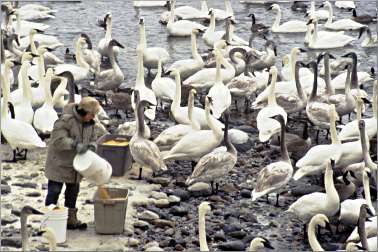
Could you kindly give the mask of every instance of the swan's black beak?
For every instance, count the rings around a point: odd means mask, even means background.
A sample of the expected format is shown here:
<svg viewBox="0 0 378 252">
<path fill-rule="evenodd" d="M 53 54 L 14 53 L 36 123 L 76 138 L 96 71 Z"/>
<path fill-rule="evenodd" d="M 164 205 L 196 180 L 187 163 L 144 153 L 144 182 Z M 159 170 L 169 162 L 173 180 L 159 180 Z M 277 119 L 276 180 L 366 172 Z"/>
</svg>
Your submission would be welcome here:
<svg viewBox="0 0 378 252">
<path fill-rule="evenodd" d="M 51 52 L 55 50 L 49 47 L 46 47 L 46 50 L 49 52 Z"/>
<path fill-rule="evenodd" d="M 37 232 L 36 235 L 38 236 L 42 236 L 46 231 L 45 230 L 41 230 Z"/>
<path fill-rule="evenodd" d="M 330 54 L 329 53 L 329 58 L 332 59 L 336 59 L 336 57 L 334 55 Z"/>
<path fill-rule="evenodd" d="M 39 29 L 33 29 L 38 33 L 44 33 L 44 31 Z"/>
<path fill-rule="evenodd" d="M 142 18 L 139 19 L 139 24 L 143 24 L 144 23 L 144 19 Z"/>
<path fill-rule="evenodd" d="M 365 30 L 364 26 L 363 28 L 362 26 L 359 31 L 359 34 L 358 39 L 360 39 L 362 35 Z"/>
<path fill-rule="evenodd" d="M 31 53 L 31 56 L 34 57 L 38 57 L 38 55 L 33 53 Z"/>
<path fill-rule="evenodd" d="M 324 3 L 323 3 L 318 7 L 320 8 L 324 8 Z"/>
<path fill-rule="evenodd" d="M 120 47 L 121 48 L 126 48 L 124 46 L 117 41 L 115 41 L 116 45 Z"/>
<path fill-rule="evenodd" d="M 32 214 L 37 215 L 44 215 L 44 213 L 39 211 L 40 210 L 37 210 L 33 208 L 32 207 L 32 212 L 31 210 Z"/>
<path fill-rule="evenodd" d="M 169 75 L 173 72 L 170 70 L 164 73 L 165 75 Z"/>
<path fill-rule="evenodd" d="M 275 248 L 271 245 L 270 241 L 266 240 L 265 241 L 264 243 L 263 241 L 264 247 L 274 250 Z"/>
<path fill-rule="evenodd" d="M 364 103 L 367 104 L 371 104 L 372 102 L 368 99 L 364 97 L 365 98 L 361 98 Z"/>
<path fill-rule="evenodd" d="M 348 171 L 351 176 L 352 177 L 356 179 L 355 173 L 352 171 Z"/>
<path fill-rule="evenodd" d="M 373 212 L 371 211 L 369 207 L 366 208 L 368 216 L 370 217 L 374 217 L 375 216 Z"/>
<path fill-rule="evenodd" d="M 317 60 L 318 65 L 320 61 L 321 61 L 325 54 L 323 51 L 322 53 L 320 53 L 317 59 Z"/>
<path fill-rule="evenodd" d="M 269 6 L 267 10 L 272 10 L 273 6 L 272 4 L 270 7 Z"/>
<path fill-rule="evenodd" d="M 21 65 L 21 63 L 17 61 L 13 61 L 14 65 Z"/>
<path fill-rule="evenodd" d="M 305 24 L 308 25 L 310 24 L 313 23 L 313 19 L 309 19 L 307 23 Z"/>
<path fill-rule="evenodd" d="M 303 53 L 306 52 L 307 52 L 307 50 L 302 48 L 299 48 L 299 51 Z"/>
</svg>

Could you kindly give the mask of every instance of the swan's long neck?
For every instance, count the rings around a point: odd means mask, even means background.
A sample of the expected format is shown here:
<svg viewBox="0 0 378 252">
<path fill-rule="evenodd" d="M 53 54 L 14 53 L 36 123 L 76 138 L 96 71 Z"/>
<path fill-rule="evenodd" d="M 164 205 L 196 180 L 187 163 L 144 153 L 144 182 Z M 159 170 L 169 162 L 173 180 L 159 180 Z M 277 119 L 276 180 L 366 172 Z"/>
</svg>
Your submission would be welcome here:
<svg viewBox="0 0 378 252">
<path fill-rule="evenodd" d="M 141 24 L 140 25 L 140 45 L 144 48 L 148 47 L 147 46 L 146 38 L 145 29 L 144 23 L 143 23 Z"/>
<path fill-rule="evenodd" d="M 209 31 L 214 32 L 215 30 L 215 15 L 212 11 L 210 18 L 210 22 L 209 27 L 208 26 Z"/>
<path fill-rule="evenodd" d="M 21 233 L 22 247 L 22 251 L 29 251 L 29 246 L 28 241 L 29 237 L 27 225 L 27 216 L 25 214 L 21 214 L 20 223 L 21 221 Z"/>
<path fill-rule="evenodd" d="M 84 68 L 89 69 L 89 64 L 85 62 L 82 58 L 81 51 L 81 46 L 79 40 L 76 44 L 76 50 L 75 54 L 77 63 L 79 66 Z"/>
<path fill-rule="evenodd" d="M 112 31 L 112 21 L 108 19 L 110 21 L 107 21 L 106 26 L 105 40 L 108 41 L 112 40 L 111 39 Z"/>
<path fill-rule="evenodd" d="M 223 85 L 223 83 L 221 77 L 221 59 L 222 55 L 221 57 L 219 50 L 216 54 L 216 72 L 215 81 L 215 85 Z"/>
<path fill-rule="evenodd" d="M 20 16 L 17 12 L 16 17 L 16 24 L 18 33 L 20 33 L 21 29 L 21 21 Z"/>
<path fill-rule="evenodd" d="M 205 220 L 205 212 L 201 211 L 199 213 L 199 235 L 200 251 L 209 251 L 209 249 L 207 243 L 206 237 Z"/>
<path fill-rule="evenodd" d="M 228 117 L 226 121 L 225 119 L 224 137 L 224 142 L 228 152 L 235 156 L 237 155 L 237 151 L 236 149 L 231 142 L 228 135 L 229 126 Z"/>
<path fill-rule="evenodd" d="M 175 96 L 173 101 L 171 105 L 171 110 L 173 114 L 178 110 L 181 102 L 181 80 L 180 75 L 177 71 L 175 74 L 175 84 L 176 82 Z"/>
<path fill-rule="evenodd" d="M 326 204 L 329 205 L 337 204 L 339 207 L 340 201 L 338 193 L 335 188 L 333 178 L 333 173 L 332 168 L 326 167 L 326 171 L 324 176 L 325 178 L 325 182 L 326 200 Z"/>
<path fill-rule="evenodd" d="M 29 37 L 29 39 L 31 51 L 33 54 L 37 54 L 37 50 L 34 42 L 34 34 L 31 34 Z"/>
<path fill-rule="evenodd" d="M 235 71 L 235 70 L 234 66 L 230 63 L 229 62 L 229 61 L 222 56 L 222 53 L 221 56 L 221 63 L 225 68 L 226 69 L 231 71 Z"/>
<path fill-rule="evenodd" d="M 200 124 L 193 118 L 194 100 L 194 95 L 191 91 L 189 94 L 188 103 L 188 116 L 189 120 L 191 123 L 192 128 L 195 130 L 200 130 Z"/>
<path fill-rule="evenodd" d="M 51 75 L 47 74 L 45 78 L 44 79 L 44 84 L 45 100 L 46 104 L 53 106 L 53 101 L 51 92 L 50 88 L 51 84 Z"/>
<path fill-rule="evenodd" d="M 300 66 L 296 64 L 295 71 L 295 82 L 298 95 L 298 96 L 301 100 L 305 100 L 306 98 L 306 96 L 301 85 L 300 80 L 299 72 Z"/>
<path fill-rule="evenodd" d="M 168 25 L 172 23 L 174 23 L 174 17 L 175 3 L 176 2 L 172 1 L 171 8 L 170 16 L 167 24 Z"/>
<path fill-rule="evenodd" d="M 43 80 L 45 73 L 45 66 L 43 53 L 39 56 L 38 61 L 38 73 L 39 83 L 41 83 Z M 40 86 L 42 85 L 38 85 Z"/>
<path fill-rule="evenodd" d="M 349 66 L 347 70 L 347 72 L 345 84 L 345 95 L 348 95 L 350 93 L 351 85 L 351 67 Z"/>
<path fill-rule="evenodd" d="M 369 182 L 369 178 L 366 171 L 364 171 L 363 174 L 363 185 L 365 197 L 366 203 L 372 211 L 374 215 L 375 214 L 375 210 L 372 203 L 371 199 L 370 188 Z"/>
<path fill-rule="evenodd" d="M 280 142 L 281 154 L 282 160 L 284 160 L 290 162 L 290 159 L 286 144 L 285 140 L 286 136 L 285 123 L 284 121 L 280 121 L 281 127 L 281 137 Z"/>
<path fill-rule="evenodd" d="M 269 92 L 268 99 L 268 106 L 275 106 L 277 105 L 276 100 L 275 94 L 275 90 L 277 75 L 276 71 L 273 71 L 272 76 Z"/>
<path fill-rule="evenodd" d="M 1 120 L 4 122 L 7 117 L 8 111 L 8 104 L 10 89 L 9 78 L 8 74 L 9 70 L 9 66 L 8 68 L 6 64 L 4 70 L 4 75 L 1 76 L 2 83 L 3 83 L 2 87 L 3 97 L 3 103 L 1 109 Z"/>
<path fill-rule="evenodd" d="M 308 238 L 310 245 L 311 249 L 314 251 L 324 251 L 324 250 L 321 246 L 316 237 L 316 235 L 315 231 L 317 223 L 316 220 L 310 222 L 308 228 Z"/>
<path fill-rule="evenodd" d="M 138 53 L 138 63 L 137 78 L 135 86 L 135 88 L 140 88 L 145 86 L 144 79 L 144 74 L 143 57 L 143 48 L 141 48 L 141 49 Z"/>
<path fill-rule="evenodd" d="M 22 84 L 23 99 L 26 99 L 26 101 L 31 101 L 32 97 L 32 93 L 31 88 L 30 81 L 27 74 L 28 72 L 29 67 L 29 63 L 28 62 L 24 62 L 21 67 L 20 72 L 21 72 Z"/>
<path fill-rule="evenodd" d="M 324 61 L 325 77 L 326 91 L 328 95 L 333 95 L 335 93 L 331 83 L 330 68 L 329 59 L 329 55 L 326 53 L 324 56 Z"/>
<path fill-rule="evenodd" d="M 143 137 L 144 135 L 144 110 L 143 112 L 144 108 L 143 105 L 139 103 L 137 109 L 137 133 L 139 137 Z"/>
<path fill-rule="evenodd" d="M 354 89 L 358 89 L 359 87 L 358 88 L 358 83 L 357 66 L 357 58 L 358 57 L 354 56 L 352 58 L 352 64 L 351 81 L 351 87 Z"/>
<path fill-rule="evenodd" d="M 291 63 L 290 61 L 291 65 L 291 80 L 294 80 L 295 78 L 295 67 L 297 59 L 297 53 L 296 49 L 293 49 L 291 52 Z"/>
<path fill-rule="evenodd" d="M 368 245 L 367 236 L 365 228 L 366 214 L 362 214 L 360 213 L 358 220 L 358 226 L 357 228 L 358 232 L 361 242 L 362 246 L 367 249 L 368 249 Z M 363 210 L 361 211 L 365 211 L 367 210 Z"/>
<path fill-rule="evenodd" d="M 333 108 L 332 111 L 330 115 L 330 128 L 331 140 L 332 144 L 339 144 L 341 143 L 337 136 L 336 123 L 336 112 Z"/>
<path fill-rule="evenodd" d="M 205 106 L 205 114 L 207 123 L 209 127 L 212 131 L 216 139 L 221 139 L 223 134 L 223 133 L 220 127 L 219 129 L 214 123 L 213 120 L 217 120 L 211 116 L 210 111 L 210 104 L 207 105 L 209 106 Z"/>
<path fill-rule="evenodd" d="M 157 73 L 155 77 L 155 79 L 160 79 L 161 78 L 162 70 L 162 63 L 160 59 L 158 61 L 158 69 Z"/>
<path fill-rule="evenodd" d="M 359 99 L 358 98 L 356 105 L 356 112 L 357 110 L 356 117 L 356 118 L 357 123 L 360 119 L 361 121 L 362 115 L 362 105 L 363 101 Z"/>
<path fill-rule="evenodd" d="M 332 23 L 333 19 L 333 9 L 330 3 L 326 3 L 324 4 L 328 7 L 329 13 L 329 15 L 327 20 L 325 24 L 328 25 Z"/>
<path fill-rule="evenodd" d="M 114 48 L 112 45 L 110 52 L 110 61 L 112 68 L 115 71 L 113 72 L 120 73 L 121 71 L 121 70 L 117 63 L 115 57 Z"/>
<path fill-rule="evenodd" d="M 314 70 L 314 74 L 313 85 L 312 91 L 309 99 L 310 101 L 314 101 L 317 93 L 317 84 L 318 86 L 317 79 L 317 66 Z"/>
<path fill-rule="evenodd" d="M 281 15 L 281 10 L 279 9 L 278 8 L 275 20 L 272 27 L 274 28 L 278 28 L 280 23 Z"/>
<path fill-rule="evenodd" d="M 201 56 L 200 56 L 198 52 L 196 39 L 196 35 L 197 34 L 193 33 L 191 35 L 191 50 L 193 59 L 197 60 L 198 61 L 203 61 Z"/>
</svg>

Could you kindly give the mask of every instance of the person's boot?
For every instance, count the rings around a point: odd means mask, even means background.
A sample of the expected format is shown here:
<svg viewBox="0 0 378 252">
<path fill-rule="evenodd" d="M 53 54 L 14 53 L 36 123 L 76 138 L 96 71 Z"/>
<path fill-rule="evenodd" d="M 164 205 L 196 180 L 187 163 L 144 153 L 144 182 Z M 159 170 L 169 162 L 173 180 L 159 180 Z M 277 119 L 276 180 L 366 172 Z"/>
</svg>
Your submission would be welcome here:
<svg viewBox="0 0 378 252">
<path fill-rule="evenodd" d="M 87 228 L 87 224 L 85 223 L 83 223 L 77 219 L 77 213 L 78 209 L 76 208 L 70 208 L 69 207 L 68 212 L 67 229 L 72 229 L 70 230 L 77 229 L 84 230 Z"/>
</svg>

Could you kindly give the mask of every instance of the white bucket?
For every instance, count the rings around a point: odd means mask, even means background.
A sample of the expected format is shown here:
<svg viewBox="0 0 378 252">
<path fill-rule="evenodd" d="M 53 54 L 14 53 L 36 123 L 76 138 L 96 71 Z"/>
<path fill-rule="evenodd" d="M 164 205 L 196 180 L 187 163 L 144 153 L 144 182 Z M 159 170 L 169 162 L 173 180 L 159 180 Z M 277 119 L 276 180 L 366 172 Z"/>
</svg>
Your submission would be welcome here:
<svg viewBox="0 0 378 252">
<path fill-rule="evenodd" d="M 77 154 L 74 159 L 73 164 L 75 170 L 77 171 L 92 183 L 98 185 L 102 185 L 108 182 L 111 176 L 112 172 L 112 167 L 110 163 L 106 160 L 102 158 L 94 152 L 89 150 L 83 154 Z"/>
<path fill-rule="evenodd" d="M 41 228 L 48 227 L 52 229 L 53 230 L 56 237 L 56 242 L 59 243 L 64 243 L 66 240 L 67 221 L 68 217 L 68 208 L 64 207 L 59 207 L 59 209 L 51 210 L 50 209 L 46 210 L 44 217 L 41 224 Z"/>
</svg>

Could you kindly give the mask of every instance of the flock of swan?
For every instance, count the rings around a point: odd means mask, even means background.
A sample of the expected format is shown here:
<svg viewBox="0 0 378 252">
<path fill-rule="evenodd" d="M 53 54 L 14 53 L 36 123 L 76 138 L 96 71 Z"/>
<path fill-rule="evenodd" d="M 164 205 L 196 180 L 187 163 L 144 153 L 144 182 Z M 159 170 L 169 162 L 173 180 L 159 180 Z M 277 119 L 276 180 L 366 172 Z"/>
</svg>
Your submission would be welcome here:
<svg viewBox="0 0 378 252">
<path fill-rule="evenodd" d="M 192 161 L 192 170 L 186 181 L 188 186 L 198 182 L 210 183 L 214 193 L 218 192 L 219 183 L 237 164 L 237 144 L 248 142 L 248 134 L 240 130 L 229 128 L 230 110 L 240 110 L 240 100 L 245 99 L 244 106 L 247 113 L 254 109 L 259 141 L 279 146 L 281 155 L 278 160 L 260 168 L 252 193 L 252 201 L 276 192 L 276 206 L 279 206 L 279 195 L 291 181 L 314 175 L 324 178 L 325 193 L 316 192 L 302 196 L 289 206 L 287 211 L 297 216 L 305 224 L 311 249 L 318 251 L 323 250 L 316 238 L 315 226 L 325 227 L 330 218 L 337 218 L 337 224 L 356 229 L 347 240 L 346 250 L 364 249 L 376 250 L 377 227 L 369 224 L 377 219 L 370 194 L 371 187 L 376 190 L 376 178 L 377 166 L 369 155 L 370 143 L 377 135 L 377 80 L 373 84 L 373 94 L 369 95 L 361 86 L 366 83 L 372 83 L 374 72 L 358 71 L 358 55 L 350 49 L 341 57 L 335 58 L 328 49 L 342 48 L 355 42 L 357 37 L 345 34 L 350 30 L 359 30 L 359 37 L 367 34 L 360 47 L 377 47 L 377 39 L 367 25 L 376 17 L 357 16 L 355 8 L 350 19 L 334 20 L 332 3 L 325 1 L 319 10 L 315 10 L 315 1 L 311 1 L 305 20 L 292 20 L 281 23 L 282 12 L 279 4 L 273 3 L 267 10 L 267 14 L 275 13 L 276 17 L 271 27 L 258 23 L 254 14 L 248 15 L 253 19 L 248 41 L 235 34 L 237 23 L 230 0 L 224 0 L 225 9 L 208 8 L 207 0 L 201 0 L 201 10 L 191 6 L 176 6 L 176 0 L 171 0 L 165 3 L 169 10 L 161 15 L 160 22 L 166 25 L 167 35 L 174 37 L 190 37 L 192 57 L 172 62 L 166 48 L 148 45 L 144 17 L 139 19 L 139 42 L 137 48 L 137 75 L 132 93 L 124 95 L 123 103 L 128 103 L 134 111 L 135 121 L 125 123 L 119 126 L 126 128 L 131 138 L 129 146 L 133 158 L 139 167 L 139 179 L 142 179 L 143 168 L 151 168 L 153 175 L 162 174 L 168 170 L 170 161 Z M 117 93 L 125 77 L 117 59 L 125 46 L 116 40 L 117 34 L 112 34 L 112 15 L 109 11 L 97 24 L 106 31 L 95 49 L 88 34 L 82 33 L 75 42 L 75 53 L 66 52 L 65 59 L 58 58 L 52 50 L 64 46 L 56 36 L 43 34 L 50 26 L 36 21 L 55 17 L 54 10 L 40 5 L 28 4 L 21 6 L 4 3 L 0 6 L 5 18 L 2 24 L 1 79 L 2 87 L 1 134 L 14 152 L 12 161 L 17 161 L 24 150 L 24 160 L 28 150 L 47 147 L 43 139 L 49 136 L 64 104 L 81 100 L 78 89 L 83 81 L 91 82 L 90 87 L 98 91 Z M 292 47 L 290 54 L 284 56 L 280 70 L 276 65 L 276 43 L 265 36 L 269 33 L 300 33 L 307 48 Z M 170 104 L 170 116 L 176 124 L 165 129 L 153 139 L 147 122 L 155 120 L 159 104 L 164 114 L 163 104 Z M 210 211 L 210 204 L 204 201 L 199 207 L 199 231 L 201 251 L 207 251 L 204 214 Z M 289 122 L 300 123 L 304 120 L 304 137 L 287 132 Z M 297 59 L 304 51 L 321 48 L 317 57 L 305 62 Z M 263 247 L 272 248 L 265 238 L 258 237 L 251 242 L 250 251 Z M 197 47 L 197 40 L 202 38 L 209 51 L 206 62 Z M 145 81 L 145 68 L 158 71 L 149 88 Z M 104 128 L 109 117 L 103 108 L 95 121 Z M 264 50 L 260 51 L 253 47 L 253 39 L 259 36 L 266 41 Z M 330 132 L 330 143 L 318 144 L 320 130 Z M 181 105 L 183 87 L 189 89 L 187 106 Z M 373 113 L 371 117 L 364 117 L 366 103 L 372 103 Z M 317 129 L 315 145 L 307 131 L 308 126 Z M 204 107 L 195 106 L 196 95 L 204 95 Z M 303 10 L 303 3 L 294 2 L 291 10 Z M 225 21 L 225 30 L 216 30 L 215 23 Z M 362 187 L 364 192 L 364 198 L 353 197 Z M 110 68 L 104 69 L 102 63 L 105 59 L 110 62 Z M 334 181 L 335 173 L 343 176 Z M 351 120 L 351 114 L 356 114 L 356 119 Z M 71 56 L 73 63 L 66 63 Z M 366 217 L 368 212 L 375 217 Z M 210 21 L 207 25 L 199 21 Z"/>
</svg>

